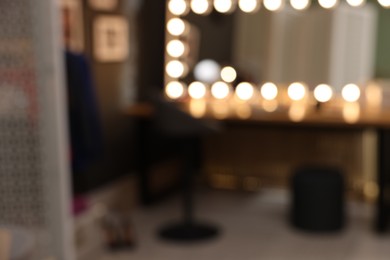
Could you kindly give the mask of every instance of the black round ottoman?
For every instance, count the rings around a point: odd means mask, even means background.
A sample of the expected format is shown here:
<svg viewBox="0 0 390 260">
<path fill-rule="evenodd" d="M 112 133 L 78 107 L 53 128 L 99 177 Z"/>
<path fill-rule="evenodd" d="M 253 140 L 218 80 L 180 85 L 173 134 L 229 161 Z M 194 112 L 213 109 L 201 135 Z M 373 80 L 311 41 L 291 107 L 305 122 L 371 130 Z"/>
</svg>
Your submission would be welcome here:
<svg viewBox="0 0 390 260">
<path fill-rule="evenodd" d="M 339 170 L 335 168 L 323 167 L 307 167 L 301 168 L 295 171 L 292 177 L 291 183 L 292 193 L 291 222 L 294 227 L 308 231 L 317 232 L 328 232 L 341 230 L 344 225 L 344 183 L 343 176 Z"/>
</svg>

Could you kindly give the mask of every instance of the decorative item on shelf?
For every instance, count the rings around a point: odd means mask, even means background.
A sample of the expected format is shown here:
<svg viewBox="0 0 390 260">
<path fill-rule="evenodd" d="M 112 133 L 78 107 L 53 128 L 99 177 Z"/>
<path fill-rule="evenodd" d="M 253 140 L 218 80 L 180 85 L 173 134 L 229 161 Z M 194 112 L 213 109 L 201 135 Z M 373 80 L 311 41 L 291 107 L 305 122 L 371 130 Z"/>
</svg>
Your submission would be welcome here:
<svg viewBox="0 0 390 260">
<path fill-rule="evenodd" d="M 118 7 L 118 0 L 89 0 L 89 4 L 91 7 L 92 8 L 101 11 L 111 11 Z"/>
<path fill-rule="evenodd" d="M 94 44 L 94 56 L 98 61 L 103 62 L 120 62 L 126 60 L 128 56 L 129 48 L 128 29 L 128 25 L 127 21 L 124 17 L 120 16 L 110 15 L 101 15 L 96 18 L 94 22 Z"/>
</svg>

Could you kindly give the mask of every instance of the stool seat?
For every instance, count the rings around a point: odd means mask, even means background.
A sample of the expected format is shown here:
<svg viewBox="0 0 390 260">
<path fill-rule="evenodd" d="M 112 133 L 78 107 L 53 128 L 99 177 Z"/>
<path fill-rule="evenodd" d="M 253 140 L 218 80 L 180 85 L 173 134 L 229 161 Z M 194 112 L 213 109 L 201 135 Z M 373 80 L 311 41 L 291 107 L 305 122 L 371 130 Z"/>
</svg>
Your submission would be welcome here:
<svg viewBox="0 0 390 260">
<path fill-rule="evenodd" d="M 336 231 L 340 230 L 344 225 L 344 181 L 342 173 L 336 168 L 316 166 L 308 166 L 296 170 L 292 178 L 292 198 L 291 217 L 292 225 L 297 228 L 309 231 L 317 232 Z"/>
</svg>

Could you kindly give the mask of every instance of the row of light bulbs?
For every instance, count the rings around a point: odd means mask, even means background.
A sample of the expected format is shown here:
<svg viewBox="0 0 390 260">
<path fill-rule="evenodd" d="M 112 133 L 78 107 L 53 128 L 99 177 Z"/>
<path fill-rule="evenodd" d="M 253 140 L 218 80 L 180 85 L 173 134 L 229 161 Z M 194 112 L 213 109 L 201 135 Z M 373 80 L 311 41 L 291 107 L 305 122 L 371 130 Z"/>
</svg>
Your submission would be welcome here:
<svg viewBox="0 0 390 260">
<path fill-rule="evenodd" d="M 238 99 L 244 101 L 249 101 L 256 97 L 257 91 L 264 100 L 274 100 L 278 97 L 279 89 L 276 84 L 269 82 L 265 83 L 258 89 L 254 84 L 247 82 L 242 82 L 237 85 L 234 93 L 232 87 L 230 84 L 223 81 L 218 81 L 212 84 L 210 88 L 204 83 L 197 81 L 190 83 L 187 88 L 185 83 L 177 81 L 170 81 L 165 88 L 165 93 L 168 98 L 175 100 L 185 97 L 188 93 L 189 97 L 193 99 L 204 99 L 210 94 L 215 100 L 226 100 L 234 94 Z M 309 92 L 307 87 L 304 83 L 296 82 L 289 85 L 287 89 L 287 95 L 291 100 L 296 101 L 302 100 L 308 97 Z M 326 84 L 321 84 L 316 86 L 313 92 L 313 95 L 316 100 L 321 103 L 330 101 L 334 95 L 332 87 Z M 342 88 L 341 95 L 344 100 L 348 102 L 355 102 L 359 100 L 361 93 L 359 86 L 355 84 L 347 84 Z"/>
<path fill-rule="evenodd" d="M 206 15 L 210 14 L 213 8 L 218 12 L 223 13 L 230 13 L 234 11 L 238 4 L 239 9 L 247 13 L 252 13 L 258 11 L 261 6 L 261 2 L 266 9 L 270 11 L 276 11 L 282 9 L 285 5 L 287 0 L 213 0 L 213 2 L 210 0 L 169 0 L 168 5 L 168 10 L 173 14 L 178 16 L 185 15 L 191 10 L 196 14 L 202 15 Z M 304 10 L 310 7 L 312 0 L 289 0 L 290 5 L 297 10 Z M 339 4 L 341 0 L 317 0 L 320 6 L 326 9 L 334 8 Z M 364 5 L 367 0 L 345 0 L 350 6 L 357 7 Z M 390 8 L 390 0 L 378 0 L 378 3 L 385 8 Z"/>
</svg>

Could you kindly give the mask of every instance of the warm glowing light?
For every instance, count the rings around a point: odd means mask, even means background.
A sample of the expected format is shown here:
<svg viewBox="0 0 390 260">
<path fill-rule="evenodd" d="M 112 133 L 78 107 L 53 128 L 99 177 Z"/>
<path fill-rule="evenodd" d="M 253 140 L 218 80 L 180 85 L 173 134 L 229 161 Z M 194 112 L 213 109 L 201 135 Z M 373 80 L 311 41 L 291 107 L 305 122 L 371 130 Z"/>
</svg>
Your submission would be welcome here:
<svg viewBox="0 0 390 260">
<path fill-rule="evenodd" d="M 227 66 L 228 67 L 224 67 L 221 71 L 221 75 L 220 75 L 223 81 L 230 83 L 231 83 L 236 80 L 237 76 L 237 72 L 236 71 L 233 67 Z"/>
<path fill-rule="evenodd" d="M 185 71 L 185 66 L 182 62 L 177 60 L 173 60 L 173 61 L 168 62 L 166 66 L 166 72 L 170 77 L 175 78 L 179 78 L 183 76 Z"/>
<path fill-rule="evenodd" d="M 168 4 L 168 10 L 173 14 L 178 16 L 187 14 L 189 10 L 189 7 L 186 1 L 184 0 L 170 0 Z"/>
<path fill-rule="evenodd" d="M 188 88 L 188 93 L 191 98 L 195 99 L 199 99 L 204 98 L 207 92 L 206 85 L 200 82 L 194 82 L 190 84 Z"/>
<path fill-rule="evenodd" d="M 306 94 L 306 87 L 302 83 L 296 82 L 297 83 L 292 83 L 288 88 L 288 95 L 290 98 L 291 99 L 296 101 L 300 100 L 304 98 Z"/>
<path fill-rule="evenodd" d="M 239 7 L 243 12 L 250 13 L 257 11 L 260 7 L 260 5 L 259 0 L 239 0 Z"/>
<path fill-rule="evenodd" d="M 238 85 L 237 84 L 236 90 L 236 94 L 239 99 L 246 101 L 252 98 L 254 94 L 254 88 L 252 84 L 245 82 L 243 82 Z"/>
<path fill-rule="evenodd" d="M 171 81 L 173 82 L 170 82 L 166 85 L 165 90 L 166 95 L 171 99 L 176 99 L 180 98 L 185 95 L 184 94 L 185 87 L 183 83 L 175 81 Z"/>
<path fill-rule="evenodd" d="M 366 182 L 363 187 L 363 192 L 366 197 L 367 198 L 373 201 L 375 201 L 375 198 L 376 200 L 379 194 L 379 191 L 378 184 L 374 182 L 370 181 L 371 182 Z"/>
<path fill-rule="evenodd" d="M 179 36 L 185 33 L 186 27 L 185 23 L 182 19 L 178 18 L 173 18 L 169 20 L 167 24 L 167 29 L 170 34 L 175 36 Z"/>
<path fill-rule="evenodd" d="M 345 101 L 349 102 L 353 102 L 357 101 L 360 97 L 361 92 L 358 86 L 354 84 L 347 84 L 342 90 L 342 97 L 343 97 Z"/>
<path fill-rule="evenodd" d="M 278 90 L 276 85 L 272 83 L 268 82 L 269 83 L 265 83 L 261 88 L 261 94 L 264 99 L 268 100 L 272 100 L 276 98 L 278 94 Z"/>
<path fill-rule="evenodd" d="M 358 7 L 363 5 L 364 3 L 365 5 L 366 0 L 346 0 L 349 5 L 354 7 Z"/>
<path fill-rule="evenodd" d="M 269 113 L 276 111 L 276 108 L 277 110 L 279 104 L 278 104 L 277 100 L 264 100 L 262 103 L 262 105 L 263 109 L 267 112 L 271 112 Z"/>
<path fill-rule="evenodd" d="M 383 97 L 383 93 L 382 89 L 379 85 L 374 82 L 372 82 L 366 87 L 365 92 L 365 94 L 367 102 L 370 108 L 379 109 L 381 108 L 382 104 Z"/>
<path fill-rule="evenodd" d="M 284 5 L 284 1 L 286 0 L 263 0 L 264 7 L 268 10 L 271 11 L 275 11 L 280 10 Z"/>
<path fill-rule="evenodd" d="M 318 2 L 320 5 L 321 6 L 326 9 L 334 8 L 337 4 L 338 4 L 339 0 L 318 0 Z"/>
<path fill-rule="evenodd" d="M 167 45 L 166 50 L 167 48 L 167 53 L 172 57 L 178 58 L 184 55 L 185 51 L 186 51 L 186 47 L 184 43 L 182 41 L 178 40 L 171 40 Z"/>
<path fill-rule="evenodd" d="M 290 0 L 290 3 L 293 8 L 297 10 L 303 10 L 307 9 L 310 5 L 311 4 L 311 0 Z"/>
<path fill-rule="evenodd" d="M 196 80 L 210 84 L 216 81 L 220 78 L 220 74 L 221 70 L 220 66 L 216 61 L 208 59 L 200 61 L 195 67 L 194 70 L 194 76 Z"/>
<path fill-rule="evenodd" d="M 244 119 L 248 119 L 252 115 L 252 111 L 251 106 L 246 103 L 242 103 L 236 106 L 236 113 L 239 118 Z"/>
<path fill-rule="evenodd" d="M 213 102 L 212 105 L 212 110 L 214 114 L 214 116 L 218 119 L 224 119 L 228 117 L 229 113 L 229 107 L 227 103 L 225 102 Z"/>
<path fill-rule="evenodd" d="M 290 107 L 288 113 L 289 117 L 292 121 L 297 122 L 302 121 L 304 118 L 306 113 L 306 109 L 304 105 L 299 103 L 293 103 Z"/>
<path fill-rule="evenodd" d="M 233 11 L 234 9 L 233 1 L 231 0 L 214 0 L 214 6 L 215 10 L 221 13 L 228 13 Z"/>
<path fill-rule="evenodd" d="M 348 123 L 355 123 L 358 121 L 360 114 L 360 107 L 358 103 L 354 102 L 350 103 L 345 103 L 343 107 L 343 111 L 342 112 L 344 120 Z"/>
<path fill-rule="evenodd" d="M 189 108 L 191 115 L 197 118 L 203 117 L 206 113 L 207 109 L 207 105 L 205 100 L 190 100 L 189 104 Z"/>
<path fill-rule="evenodd" d="M 324 84 L 319 84 L 314 90 L 314 96 L 317 101 L 321 102 L 325 102 L 329 101 L 332 97 L 333 96 L 333 92 L 332 88 L 328 85 Z"/>
<path fill-rule="evenodd" d="M 219 81 L 219 82 L 214 83 L 211 88 L 211 93 L 214 98 L 219 99 L 224 99 L 228 97 L 230 93 L 230 89 L 229 85 L 224 82 Z"/>
<path fill-rule="evenodd" d="M 194 13 L 201 15 L 205 15 L 209 14 L 212 10 L 211 5 L 209 1 L 210 0 L 192 0 L 191 3 L 191 8 Z"/>
<path fill-rule="evenodd" d="M 390 8 L 390 0 L 378 0 L 378 3 L 382 6 L 386 8 Z"/>
</svg>

